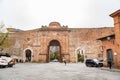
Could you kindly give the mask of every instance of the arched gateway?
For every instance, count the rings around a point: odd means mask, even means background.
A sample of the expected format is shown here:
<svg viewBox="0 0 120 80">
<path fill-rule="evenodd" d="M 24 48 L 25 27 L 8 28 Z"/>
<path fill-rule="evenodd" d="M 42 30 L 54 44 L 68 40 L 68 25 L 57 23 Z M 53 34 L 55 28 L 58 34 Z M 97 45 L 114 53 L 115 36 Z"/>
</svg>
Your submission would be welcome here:
<svg viewBox="0 0 120 80">
<path fill-rule="evenodd" d="M 25 51 L 25 55 L 26 59 L 25 60 L 26 62 L 30 62 L 31 60 L 31 51 L 32 50 L 28 49 Z"/>
<path fill-rule="evenodd" d="M 35 56 L 38 55 L 34 53 L 35 57 L 34 55 L 34 59 L 36 59 L 37 61 L 37 59 L 41 62 L 49 62 L 53 61 L 62 62 L 62 56 L 66 56 L 65 57 L 68 63 L 70 61 L 69 46 L 68 48 L 69 44 L 69 35 L 68 37 L 69 29 L 68 30 L 67 26 L 61 26 L 60 23 L 56 22 L 51 22 L 48 27 L 46 26 L 41 26 L 43 27 L 39 29 L 37 33 L 39 34 L 36 34 L 40 37 L 37 37 L 39 42 L 40 42 L 40 47 L 39 44 L 37 48 L 36 48 L 39 52 L 39 56 Z"/>
<path fill-rule="evenodd" d="M 61 48 L 60 42 L 57 40 L 52 40 L 49 42 L 48 51 L 48 55 L 47 62 L 53 61 L 56 62 L 62 62 Z"/>
</svg>

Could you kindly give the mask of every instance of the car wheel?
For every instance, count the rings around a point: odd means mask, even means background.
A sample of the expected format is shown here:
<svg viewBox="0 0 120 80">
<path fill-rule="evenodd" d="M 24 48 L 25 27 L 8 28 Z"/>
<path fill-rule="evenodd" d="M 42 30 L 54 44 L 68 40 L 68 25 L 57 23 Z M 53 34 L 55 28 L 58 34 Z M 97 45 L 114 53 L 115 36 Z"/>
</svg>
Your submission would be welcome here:
<svg viewBox="0 0 120 80">
<path fill-rule="evenodd" d="M 1 68 L 6 68 L 6 66 L 1 66 Z"/>
<path fill-rule="evenodd" d="M 99 67 L 103 67 L 102 63 L 101 65 L 100 63 Z"/>
<path fill-rule="evenodd" d="M 100 66 L 96 64 L 95 67 L 99 67 Z"/>
<path fill-rule="evenodd" d="M 91 64 L 86 64 L 87 67 L 91 67 Z"/>
<path fill-rule="evenodd" d="M 9 66 L 12 67 L 13 67 L 13 65 Z"/>
<path fill-rule="evenodd" d="M 88 64 L 85 65 L 88 67 Z"/>
<path fill-rule="evenodd" d="M 13 67 L 13 65 L 8 65 L 8 67 Z"/>
</svg>

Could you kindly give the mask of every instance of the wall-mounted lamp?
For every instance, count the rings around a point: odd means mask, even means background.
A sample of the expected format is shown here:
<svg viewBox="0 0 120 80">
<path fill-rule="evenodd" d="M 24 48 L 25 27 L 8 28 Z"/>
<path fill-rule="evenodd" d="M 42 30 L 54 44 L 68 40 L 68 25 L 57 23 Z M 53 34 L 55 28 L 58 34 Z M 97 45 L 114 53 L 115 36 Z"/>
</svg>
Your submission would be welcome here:
<svg viewBox="0 0 120 80">
<path fill-rule="evenodd" d="M 117 54 L 115 51 L 114 53 L 115 57 Z"/>
<path fill-rule="evenodd" d="M 110 40 L 111 38 L 112 37 L 107 37 L 107 40 Z"/>
</svg>

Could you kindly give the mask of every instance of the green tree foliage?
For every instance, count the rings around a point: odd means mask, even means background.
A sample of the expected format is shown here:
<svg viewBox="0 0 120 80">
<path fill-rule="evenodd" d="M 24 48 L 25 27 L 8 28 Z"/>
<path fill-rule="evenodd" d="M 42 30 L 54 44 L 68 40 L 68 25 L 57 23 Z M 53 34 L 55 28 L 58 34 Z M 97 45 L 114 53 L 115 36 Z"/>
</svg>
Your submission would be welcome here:
<svg viewBox="0 0 120 80">
<path fill-rule="evenodd" d="M 58 53 L 56 52 L 54 53 L 50 53 L 50 60 L 58 59 Z"/>
<path fill-rule="evenodd" d="M 83 56 L 79 53 L 78 55 L 77 53 L 78 58 L 78 62 L 84 62 L 84 60 Z"/>
<path fill-rule="evenodd" d="M 54 53 L 50 53 L 50 60 L 54 60 Z"/>
<path fill-rule="evenodd" d="M 8 33 L 0 33 L 0 46 L 3 45 L 4 41 L 6 41 L 6 40 Z"/>
<path fill-rule="evenodd" d="M 4 24 L 0 24 L 0 48 L 9 47 L 11 44 L 11 42 L 8 38 L 8 32 L 2 32 L 2 28 L 4 28 Z"/>
</svg>

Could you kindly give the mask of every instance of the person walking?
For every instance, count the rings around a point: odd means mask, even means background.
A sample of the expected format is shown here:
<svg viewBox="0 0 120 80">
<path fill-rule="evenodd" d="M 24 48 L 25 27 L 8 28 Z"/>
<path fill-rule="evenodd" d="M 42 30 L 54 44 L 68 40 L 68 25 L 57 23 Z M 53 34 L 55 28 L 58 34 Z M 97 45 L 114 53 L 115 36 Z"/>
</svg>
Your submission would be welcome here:
<svg viewBox="0 0 120 80">
<path fill-rule="evenodd" d="M 109 59 L 108 61 L 109 69 L 113 68 L 112 67 L 112 59 Z"/>
<path fill-rule="evenodd" d="M 66 60 L 64 56 L 63 57 L 63 61 L 66 67 Z"/>
</svg>

